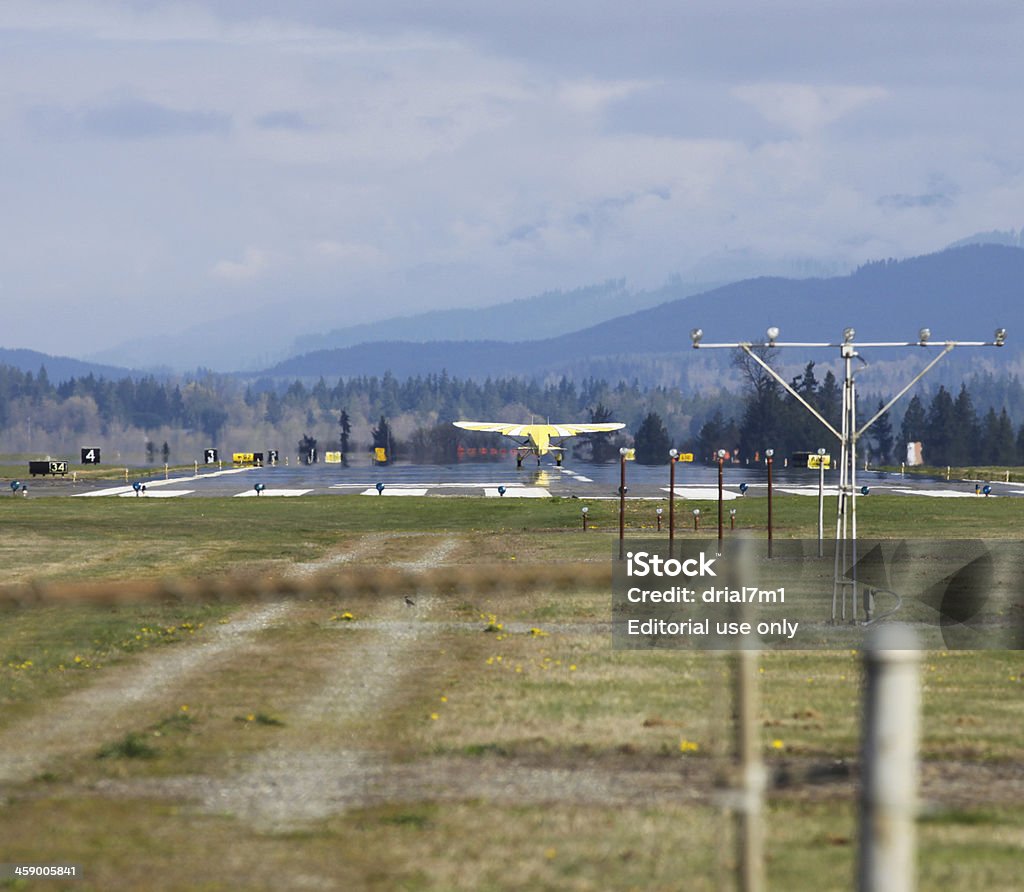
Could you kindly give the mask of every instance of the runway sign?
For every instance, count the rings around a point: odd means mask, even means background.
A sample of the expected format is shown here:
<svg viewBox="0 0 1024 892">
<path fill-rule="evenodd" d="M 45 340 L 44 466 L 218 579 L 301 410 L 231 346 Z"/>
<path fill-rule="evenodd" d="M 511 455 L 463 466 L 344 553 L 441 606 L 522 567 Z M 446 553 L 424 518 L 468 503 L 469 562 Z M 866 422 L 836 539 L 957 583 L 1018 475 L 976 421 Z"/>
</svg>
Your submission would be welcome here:
<svg viewBox="0 0 1024 892">
<path fill-rule="evenodd" d="M 29 471 L 32 476 L 41 475 L 55 475 L 66 476 L 68 469 L 68 465 L 67 461 L 54 461 L 47 460 L 43 461 L 29 461 Z"/>
</svg>

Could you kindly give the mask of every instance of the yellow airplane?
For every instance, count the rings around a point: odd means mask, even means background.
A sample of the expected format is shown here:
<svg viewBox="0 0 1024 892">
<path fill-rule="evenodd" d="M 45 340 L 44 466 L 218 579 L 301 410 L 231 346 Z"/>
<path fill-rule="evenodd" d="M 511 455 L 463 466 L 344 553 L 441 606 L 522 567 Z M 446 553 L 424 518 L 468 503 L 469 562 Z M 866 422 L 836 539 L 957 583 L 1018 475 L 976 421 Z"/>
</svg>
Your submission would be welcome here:
<svg viewBox="0 0 1024 892">
<path fill-rule="evenodd" d="M 612 432 L 624 428 L 624 423 L 554 424 L 525 424 L 459 421 L 452 424 L 462 429 L 481 432 L 495 432 L 516 439 L 525 437 L 517 447 L 517 467 L 521 467 L 524 456 L 530 454 L 536 455 L 539 466 L 540 457 L 550 452 L 556 452 L 556 465 L 561 467 L 564 449 L 561 443 L 562 439 L 585 433 Z M 559 439 L 557 444 L 551 443 L 552 439 Z"/>
</svg>

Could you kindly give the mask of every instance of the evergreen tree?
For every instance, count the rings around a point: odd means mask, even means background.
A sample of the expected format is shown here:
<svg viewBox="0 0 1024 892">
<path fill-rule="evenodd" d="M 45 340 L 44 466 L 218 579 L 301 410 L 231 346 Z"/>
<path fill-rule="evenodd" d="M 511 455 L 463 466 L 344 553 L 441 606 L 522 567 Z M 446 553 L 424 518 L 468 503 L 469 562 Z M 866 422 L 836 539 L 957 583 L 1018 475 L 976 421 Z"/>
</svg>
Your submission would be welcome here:
<svg viewBox="0 0 1024 892">
<path fill-rule="evenodd" d="M 999 420 L 994 408 L 990 407 L 980 425 L 980 442 L 979 447 L 974 457 L 974 461 L 985 464 L 997 464 L 996 456 Z"/>
<path fill-rule="evenodd" d="M 278 425 L 282 421 L 284 414 L 284 406 L 282 400 L 276 391 L 271 391 L 267 394 L 266 407 L 264 414 L 264 418 L 267 423 L 274 426 Z"/>
<path fill-rule="evenodd" d="M 842 401 L 842 389 L 832 371 L 830 369 L 826 374 L 818 393 L 817 406 L 816 406 L 826 420 L 837 429 L 841 429 Z"/>
<path fill-rule="evenodd" d="M 152 464 L 155 462 L 155 447 L 153 442 L 147 439 L 145 446 L 146 459 L 147 463 Z"/>
<path fill-rule="evenodd" d="M 806 365 L 803 373 L 795 378 L 791 383 L 794 389 L 803 397 L 813 404 L 818 394 L 819 386 L 814 371 L 815 362 L 811 361 Z"/>
<path fill-rule="evenodd" d="M 585 434 L 580 437 L 581 445 L 589 446 L 590 452 L 590 460 L 597 463 L 606 463 L 617 459 L 620 441 L 617 434 Z M 611 409 L 599 401 L 589 412 L 591 423 L 605 423 L 613 421 L 613 413 Z"/>
<path fill-rule="evenodd" d="M 339 419 L 340 436 L 339 440 L 340 448 L 344 456 L 349 451 L 349 442 L 351 430 L 351 420 L 346 410 L 342 408 Z"/>
<path fill-rule="evenodd" d="M 1018 464 L 1016 443 L 1014 437 L 1013 426 L 1006 409 L 1002 408 L 997 423 L 994 441 L 994 463 L 1001 466 L 1010 466 Z"/>
<path fill-rule="evenodd" d="M 962 466 L 976 460 L 979 449 L 979 424 L 970 394 L 963 383 L 953 406 L 953 424 L 946 464 Z"/>
<path fill-rule="evenodd" d="M 950 464 L 951 454 L 955 439 L 956 423 L 954 401 L 945 387 L 940 385 L 928 409 L 925 427 L 924 456 L 926 464 L 937 466 Z"/>
<path fill-rule="evenodd" d="M 734 440 L 728 440 L 727 425 L 720 410 L 716 409 L 712 416 L 703 424 L 699 431 L 697 443 L 697 457 L 700 461 L 711 462 L 718 448 L 730 448 Z"/>
<path fill-rule="evenodd" d="M 392 460 L 393 456 L 394 444 L 390 427 L 385 417 L 381 414 L 378 426 L 371 431 L 372 437 L 372 444 L 374 449 L 380 448 L 384 449 L 388 461 Z"/>
<path fill-rule="evenodd" d="M 832 436 L 816 417 L 790 393 L 782 397 L 783 411 L 775 430 L 774 447 L 780 456 L 797 451 L 813 451 L 830 440 Z M 828 377 L 829 387 L 819 384 L 814 373 L 814 362 L 808 362 L 803 373 L 792 379 L 791 386 L 807 404 L 818 411 L 822 411 L 822 400 L 831 400 L 835 382 L 834 376 Z"/>
<path fill-rule="evenodd" d="M 169 464 L 170 450 L 169 444 L 165 441 L 162 446 L 161 451 L 162 460 L 164 464 Z"/>
<path fill-rule="evenodd" d="M 877 419 L 870 430 L 871 430 L 876 452 L 876 459 L 879 464 L 887 464 L 891 461 L 894 442 L 894 437 L 890 415 L 888 411 Z M 880 398 L 875 412 L 882 409 L 884 404 Z"/>
<path fill-rule="evenodd" d="M 636 459 L 639 463 L 651 465 L 667 463 L 671 441 L 667 430 L 661 417 L 656 413 L 650 411 L 644 419 L 634 435 L 634 442 L 636 453 Z"/>
<path fill-rule="evenodd" d="M 457 429 L 449 422 L 442 422 L 429 428 L 423 427 L 417 429 L 407 445 L 411 460 L 418 463 L 441 464 L 452 464 L 458 461 L 458 440 Z"/>
</svg>

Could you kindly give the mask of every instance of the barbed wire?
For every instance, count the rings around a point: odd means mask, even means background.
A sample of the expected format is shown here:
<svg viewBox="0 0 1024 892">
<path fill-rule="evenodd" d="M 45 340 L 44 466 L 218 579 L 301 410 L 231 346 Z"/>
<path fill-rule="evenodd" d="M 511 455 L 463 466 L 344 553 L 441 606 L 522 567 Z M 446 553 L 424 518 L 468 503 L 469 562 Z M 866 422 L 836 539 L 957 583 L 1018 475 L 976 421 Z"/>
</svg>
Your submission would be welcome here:
<svg viewBox="0 0 1024 892">
<path fill-rule="evenodd" d="M 0 586 L 0 609 L 22 609 L 46 606 L 97 606 L 250 603 L 302 597 L 471 593 L 478 595 L 544 589 L 554 592 L 593 589 L 611 589 L 611 563 L 574 563 L 564 564 L 439 567 L 419 571 L 382 566 L 325 570 L 303 578 L 285 575 L 234 574 L 215 577 L 65 582 L 34 581 Z"/>
</svg>

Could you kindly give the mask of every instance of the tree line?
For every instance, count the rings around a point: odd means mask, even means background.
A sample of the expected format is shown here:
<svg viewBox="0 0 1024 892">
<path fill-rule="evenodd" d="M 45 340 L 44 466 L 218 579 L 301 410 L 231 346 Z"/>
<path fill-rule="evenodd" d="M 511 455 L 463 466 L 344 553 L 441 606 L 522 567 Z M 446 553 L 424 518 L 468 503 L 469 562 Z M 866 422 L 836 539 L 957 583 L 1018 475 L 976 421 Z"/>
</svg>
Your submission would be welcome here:
<svg viewBox="0 0 1024 892">
<path fill-rule="evenodd" d="M 249 381 L 208 372 L 176 380 L 149 376 L 111 380 L 90 375 L 53 384 L 43 367 L 35 374 L 0 364 L 0 448 L 6 452 L 74 453 L 82 446 L 113 446 L 124 460 L 190 462 L 211 445 L 225 452 L 275 450 L 298 457 L 335 449 L 347 454 L 383 447 L 391 457 L 434 463 L 451 462 L 473 451 L 479 459 L 510 444 L 497 435 L 467 434 L 451 426 L 454 420 L 513 421 L 623 421 L 627 428 L 618 434 L 585 436 L 569 441 L 577 459 L 616 461 L 620 445 L 634 445 L 639 462 L 663 463 L 672 447 L 708 462 L 723 447 L 739 461 L 754 461 L 770 446 L 780 455 L 833 447 L 834 437 L 746 353 L 735 361 L 745 385 L 742 393 L 718 391 L 686 392 L 672 386 L 643 387 L 638 380 L 611 382 L 591 377 L 576 382 L 565 377 L 544 381 L 514 377 L 476 380 L 454 378 L 443 372 L 399 380 L 390 374 L 305 383 L 261 379 Z M 899 463 L 908 442 L 922 442 L 928 464 L 1024 464 L 1024 425 L 1016 426 L 1012 418 L 1024 416 L 1024 387 L 1016 377 L 997 378 L 987 373 L 967 379 L 955 396 L 944 387 L 919 393 L 876 422 L 859 448 L 876 464 Z M 838 428 L 842 386 L 831 369 L 820 375 L 813 362 L 789 380 L 794 391 Z M 881 407 L 882 397 L 871 393 L 861 400 L 861 421 Z"/>
<path fill-rule="evenodd" d="M 922 443 L 924 462 L 932 466 L 985 464 L 1002 465 L 1024 464 L 1024 423 L 1015 428 L 1008 406 L 1018 405 L 1024 389 L 1016 378 L 998 379 L 987 373 L 962 383 L 956 398 L 942 385 L 930 395 L 914 394 L 896 422 L 892 409 L 878 417 L 858 444 L 860 455 L 877 465 L 898 464 L 905 459 L 908 442 Z M 733 360 L 745 380 L 745 396 L 741 414 L 729 418 L 716 410 L 699 431 L 696 448 L 702 459 L 710 462 L 717 449 L 725 448 L 741 461 L 752 460 L 771 447 L 780 455 L 836 448 L 836 438 L 809 410 L 748 354 L 740 351 Z M 836 429 L 841 429 L 842 386 L 830 369 L 819 381 L 813 361 L 789 381 L 792 390 Z M 858 400 L 858 428 L 884 407 L 887 398 L 877 396 Z M 775 353 L 769 348 L 761 350 L 761 358 L 771 365 Z M 979 412 L 973 390 L 977 391 L 986 410 Z"/>
</svg>

